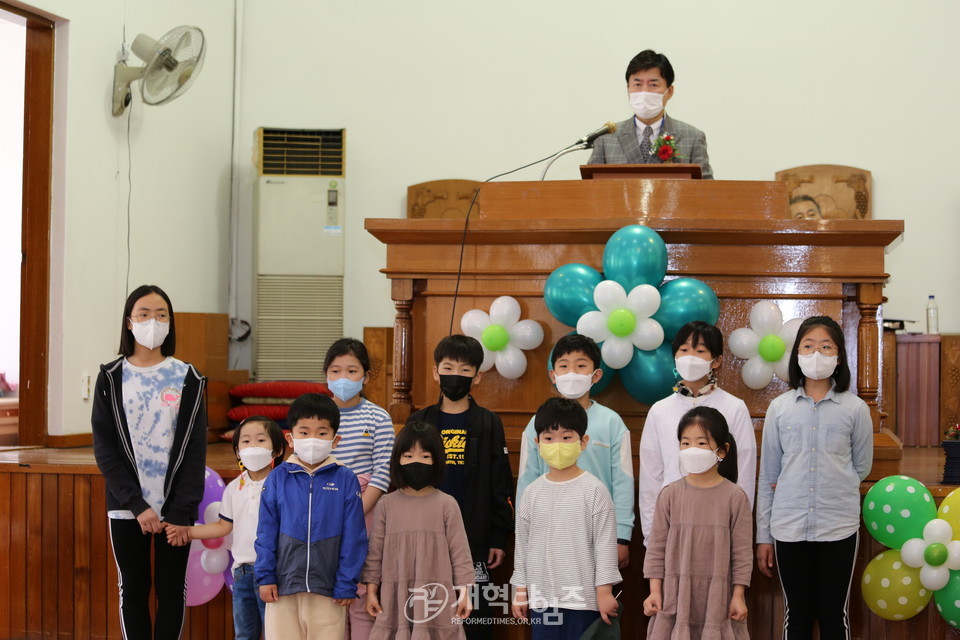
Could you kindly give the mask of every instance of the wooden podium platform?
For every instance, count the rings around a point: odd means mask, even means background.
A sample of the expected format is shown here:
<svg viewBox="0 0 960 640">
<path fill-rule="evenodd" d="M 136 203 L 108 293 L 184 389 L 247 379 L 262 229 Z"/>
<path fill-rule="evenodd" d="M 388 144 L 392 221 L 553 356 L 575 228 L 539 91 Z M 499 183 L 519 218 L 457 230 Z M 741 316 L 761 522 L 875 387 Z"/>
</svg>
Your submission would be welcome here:
<svg viewBox="0 0 960 640">
<path fill-rule="evenodd" d="M 394 389 L 390 413 L 401 424 L 413 409 L 435 403 L 438 391 L 431 377 L 433 349 L 452 324 L 457 333 L 461 316 L 470 309 L 487 309 L 494 298 L 507 294 L 519 300 L 523 317 L 537 320 L 544 328 L 545 340 L 538 349 L 527 352 L 527 372 L 518 380 L 505 380 L 491 370 L 474 392 L 479 403 L 501 415 L 515 467 L 521 432 L 541 402 L 555 393 L 547 377 L 548 356 L 555 341 L 573 329 L 554 320 L 543 302 L 543 285 L 551 272 L 565 263 L 581 262 L 600 270 L 605 241 L 622 226 L 641 223 L 657 231 L 668 245 L 668 278 L 687 276 L 705 281 L 720 299 L 719 326 L 725 336 L 749 323 L 749 311 L 758 300 L 774 300 L 786 319 L 828 314 L 844 327 L 855 390 L 870 406 L 875 428 L 875 460 L 871 480 L 899 472 L 901 449 L 897 438 L 883 430 L 879 309 L 885 280 L 884 254 L 903 232 L 903 221 L 877 220 L 796 221 L 786 218 L 786 196 L 783 183 L 685 180 L 607 179 L 603 180 L 493 183 L 483 185 L 465 240 L 459 296 L 453 309 L 464 221 L 444 219 L 366 219 L 365 228 L 388 247 L 384 274 L 390 279 L 397 312 L 394 327 Z M 760 392 L 746 388 L 739 375 L 742 362 L 727 352 L 718 377 L 720 386 L 746 401 L 759 436 L 766 407 L 788 387 L 778 379 Z M 760 638 L 778 638 L 783 606 L 777 585 L 755 573 L 757 586 L 750 591 L 751 635 Z M 639 613 L 647 589 L 642 577 L 643 544 L 635 534 L 629 567 L 624 573 L 626 610 L 634 613 L 624 623 L 624 637 L 636 637 L 646 626 Z M 596 398 L 618 412 L 630 428 L 635 452 L 647 407 L 635 402 L 617 380 Z M 856 595 L 852 602 L 859 628 L 877 627 Z"/>
</svg>

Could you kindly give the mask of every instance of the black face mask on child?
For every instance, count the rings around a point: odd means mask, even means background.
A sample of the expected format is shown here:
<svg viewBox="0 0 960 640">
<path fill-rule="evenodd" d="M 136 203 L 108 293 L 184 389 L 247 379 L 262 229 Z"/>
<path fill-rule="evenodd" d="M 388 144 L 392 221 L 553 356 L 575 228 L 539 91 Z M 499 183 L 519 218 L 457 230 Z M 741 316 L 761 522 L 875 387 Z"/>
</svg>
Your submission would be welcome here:
<svg viewBox="0 0 960 640">
<path fill-rule="evenodd" d="M 433 465 L 419 462 L 412 462 L 400 466 L 400 470 L 404 483 L 413 490 L 418 491 L 429 485 L 434 475 Z"/>
<path fill-rule="evenodd" d="M 440 388 L 444 396 L 451 401 L 458 401 L 467 396 L 473 383 L 474 377 L 458 375 L 440 374 Z"/>
</svg>

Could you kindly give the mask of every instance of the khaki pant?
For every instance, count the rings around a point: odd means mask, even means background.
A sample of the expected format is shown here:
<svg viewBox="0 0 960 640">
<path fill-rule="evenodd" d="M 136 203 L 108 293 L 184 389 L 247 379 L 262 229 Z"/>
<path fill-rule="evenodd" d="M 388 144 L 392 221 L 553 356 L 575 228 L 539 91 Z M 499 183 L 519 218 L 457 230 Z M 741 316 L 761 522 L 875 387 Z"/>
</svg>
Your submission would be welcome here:
<svg viewBox="0 0 960 640">
<path fill-rule="evenodd" d="M 333 599 L 322 595 L 303 592 L 280 597 L 276 602 L 266 604 L 264 639 L 269 640 L 328 640 L 334 638 L 343 638 L 346 609 L 337 605 Z"/>
</svg>

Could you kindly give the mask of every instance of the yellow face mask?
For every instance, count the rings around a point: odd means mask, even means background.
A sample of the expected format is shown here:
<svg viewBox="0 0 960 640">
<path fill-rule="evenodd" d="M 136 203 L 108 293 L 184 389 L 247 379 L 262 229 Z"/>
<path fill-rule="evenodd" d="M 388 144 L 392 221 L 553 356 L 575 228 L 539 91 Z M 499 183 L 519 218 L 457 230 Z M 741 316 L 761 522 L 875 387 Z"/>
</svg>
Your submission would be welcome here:
<svg viewBox="0 0 960 640">
<path fill-rule="evenodd" d="M 569 443 L 558 442 L 552 443 L 539 443 L 539 454 L 550 467 L 558 469 L 566 469 L 575 463 L 581 452 L 581 443 L 579 442 Z"/>
</svg>

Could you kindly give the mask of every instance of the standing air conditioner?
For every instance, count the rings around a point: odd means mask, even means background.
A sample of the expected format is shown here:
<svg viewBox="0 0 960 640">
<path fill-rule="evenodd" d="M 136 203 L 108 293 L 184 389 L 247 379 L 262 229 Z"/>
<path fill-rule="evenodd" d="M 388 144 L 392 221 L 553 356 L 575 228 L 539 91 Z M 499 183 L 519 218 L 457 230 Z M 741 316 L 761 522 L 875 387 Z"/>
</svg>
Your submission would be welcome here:
<svg viewBox="0 0 960 640">
<path fill-rule="evenodd" d="M 324 380 L 323 362 L 328 346 L 343 335 L 344 212 L 344 130 L 296 130 L 259 128 L 257 132 L 257 159 L 259 174 L 254 191 L 254 213 L 253 261 L 255 282 L 254 303 L 254 380 Z"/>
</svg>

